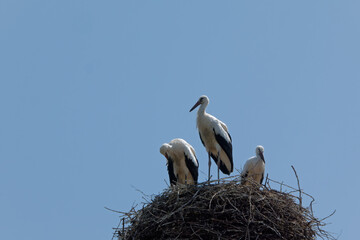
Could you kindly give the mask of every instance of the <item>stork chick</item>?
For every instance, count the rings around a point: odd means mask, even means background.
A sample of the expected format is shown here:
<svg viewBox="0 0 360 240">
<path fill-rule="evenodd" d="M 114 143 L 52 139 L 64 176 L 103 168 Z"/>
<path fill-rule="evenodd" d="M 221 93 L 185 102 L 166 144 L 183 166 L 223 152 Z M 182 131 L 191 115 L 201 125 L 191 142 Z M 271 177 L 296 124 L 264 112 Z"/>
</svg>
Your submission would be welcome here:
<svg viewBox="0 0 360 240">
<path fill-rule="evenodd" d="M 166 157 L 167 161 L 167 165 L 170 183 L 172 186 L 178 183 L 183 184 L 197 184 L 198 178 L 198 165 L 199 167 L 198 161 L 196 157 L 194 148 L 188 143 L 184 139 L 176 138 L 169 142 L 162 145 L 160 149 L 160 153 Z"/>
<path fill-rule="evenodd" d="M 264 177 L 265 167 L 264 150 L 263 146 L 259 145 L 258 145 L 255 150 L 256 156 L 251 157 L 247 160 L 241 173 L 241 184 L 246 184 L 250 182 L 254 182 L 258 184 L 262 183 Z"/>
</svg>

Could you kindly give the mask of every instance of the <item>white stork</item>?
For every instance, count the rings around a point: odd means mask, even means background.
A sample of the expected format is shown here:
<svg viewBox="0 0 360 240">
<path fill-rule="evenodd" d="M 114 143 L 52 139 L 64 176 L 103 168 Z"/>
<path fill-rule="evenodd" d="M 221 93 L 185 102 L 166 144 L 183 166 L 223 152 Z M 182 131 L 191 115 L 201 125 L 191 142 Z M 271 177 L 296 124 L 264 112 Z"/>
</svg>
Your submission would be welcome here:
<svg viewBox="0 0 360 240">
<path fill-rule="evenodd" d="M 219 178 L 219 169 L 225 174 L 229 175 L 233 170 L 232 142 L 232 140 L 227 127 L 225 124 L 213 116 L 205 112 L 206 107 L 209 103 L 209 98 L 205 95 L 200 97 L 198 101 L 195 104 L 190 110 L 190 112 L 200 105 L 199 109 L 197 113 L 197 126 L 202 144 L 204 145 L 208 154 L 209 164 L 208 179 L 210 182 L 210 175 L 211 161 L 210 156 L 214 160 L 217 165 L 218 169 L 218 180 Z"/>
<path fill-rule="evenodd" d="M 162 145 L 160 149 L 160 153 L 166 157 L 167 161 L 168 172 L 171 186 L 177 183 L 186 184 L 197 184 L 198 176 L 198 165 L 199 167 L 198 161 L 196 157 L 194 148 L 188 143 L 184 139 L 176 138 L 171 141 Z"/>
<path fill-rule="evenodd" d="M 265 167 L 265 161 L 263 153 L 264 153 L 264 149 L 261 145 L 257 146 L 255 152 L 256 152 L 256 156 L 254 156 L 248 159 L 245 164 L 241 174 L 241 184 L 246 184 L 249 180 L 259 184 L 263 183 L 262 182 L 264 177 Z"/>
</svg>

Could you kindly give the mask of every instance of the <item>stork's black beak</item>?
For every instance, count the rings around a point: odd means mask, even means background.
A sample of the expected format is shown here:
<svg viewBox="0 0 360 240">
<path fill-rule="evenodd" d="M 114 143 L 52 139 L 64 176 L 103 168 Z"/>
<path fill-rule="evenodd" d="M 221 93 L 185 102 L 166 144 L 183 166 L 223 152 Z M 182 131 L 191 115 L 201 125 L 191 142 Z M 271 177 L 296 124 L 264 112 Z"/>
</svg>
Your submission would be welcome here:
<svg viewBox="0 0 360 240">
<path fill-rule="evenodd" d="M 200 101 L 201 100 L 197 101 L 193 107 L 191 108 L 189 112 L 193 111 L 199 104 L 200 106 Z"/>
<path fill-rule="evenodd" d="M 265 162 L 264 156 L 262 152 L 260 150 L 260 154 L 259 154 L 261 159 Z"/>
</svg>

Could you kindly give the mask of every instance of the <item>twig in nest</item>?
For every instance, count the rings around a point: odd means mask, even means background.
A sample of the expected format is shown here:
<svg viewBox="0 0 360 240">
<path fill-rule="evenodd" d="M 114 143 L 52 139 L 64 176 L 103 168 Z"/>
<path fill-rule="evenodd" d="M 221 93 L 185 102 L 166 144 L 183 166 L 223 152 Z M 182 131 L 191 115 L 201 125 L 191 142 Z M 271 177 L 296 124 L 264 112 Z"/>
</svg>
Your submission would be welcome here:
<svg viewBox="0 0 360 240">
<path fill-rule="evenodd" d="M 296 171 L 293 165 L 291 165 L 292 168 L 295 174 L 297 181 L 299 193 L 299 204 L 301 209 L 302 205 L 302 197 L 301 195 L 302 191 L 300 187 L 300 184 L 298 176 Z"/>
</svg>

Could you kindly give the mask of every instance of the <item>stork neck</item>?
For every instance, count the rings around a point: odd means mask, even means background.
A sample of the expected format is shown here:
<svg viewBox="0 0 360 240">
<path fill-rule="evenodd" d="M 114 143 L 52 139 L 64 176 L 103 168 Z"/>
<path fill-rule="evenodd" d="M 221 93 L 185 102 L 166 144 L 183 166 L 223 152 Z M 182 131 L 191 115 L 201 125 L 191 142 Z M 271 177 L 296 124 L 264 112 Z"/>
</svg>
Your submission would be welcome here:
<svg viewBox="0 0 360 240">
<path fill-rule="evenodd" d="M 207 106 L 207 104 L 201 104 L 197 113 L 199 115 L 204 115 L 205 114 L 205 110 Z"/>
</svg>

